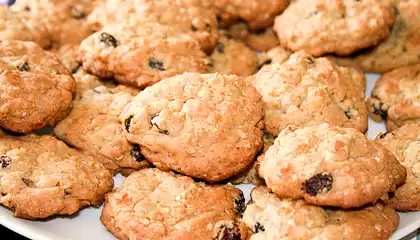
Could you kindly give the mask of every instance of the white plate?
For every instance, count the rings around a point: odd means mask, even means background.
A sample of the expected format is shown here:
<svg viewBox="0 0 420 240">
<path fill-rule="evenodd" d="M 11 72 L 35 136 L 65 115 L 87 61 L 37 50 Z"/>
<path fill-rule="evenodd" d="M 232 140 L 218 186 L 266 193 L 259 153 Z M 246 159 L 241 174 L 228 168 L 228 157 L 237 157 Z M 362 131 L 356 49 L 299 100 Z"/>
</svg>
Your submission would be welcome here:
<svg viewBox="0 0 420 240">
<path fill-rule="evenodd" d="M 81 211 L 71 217 L 57 217 L 42 221 L 31 221 L 14 218 L 9 210 L 0 207 L 0 224 L 31 239 L 38 240 L 72 240 L 70 239 L 85 240 L 97 239 L 104 240 L 111 240 L 116 239 L 105 228 L 99 221 L 101 210 L 93 208 L 88 208 Z M 420 227 L 420 211 L 418 212 L 400 213 L 400 223 L 399 227 L 394 233 L 391 239 L 400 239 L 414 231 Z M 385 132 L 385 125 L 369 121 L 370 127 L 367 134 L 369 138 L 373 138 L 380 132 Z M 367 74 L 367 96 L 369 96 L 370 92 L 373 87 L 378 75 L 371 74 Z M 238 186 L 244 193 L 248 202 L 249 196 L 252 185 L 244 184 Z M 119 175 L 114 178 L 116 187 L 121 184 L 123 177 Z"/>
</svg>

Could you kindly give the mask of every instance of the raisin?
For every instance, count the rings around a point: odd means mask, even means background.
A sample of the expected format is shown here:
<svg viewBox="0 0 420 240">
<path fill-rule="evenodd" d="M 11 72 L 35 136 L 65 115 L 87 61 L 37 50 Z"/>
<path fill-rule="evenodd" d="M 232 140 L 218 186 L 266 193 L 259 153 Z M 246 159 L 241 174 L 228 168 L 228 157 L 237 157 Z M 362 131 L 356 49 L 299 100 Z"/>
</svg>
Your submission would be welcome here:
<svg viewBox="0 0 420 240">
<path fill-rule="evenodd" d="M 307 180 L 304 185 L 307 193 L 312 196 L 316 196 L 326 190 L 327 192 L 332 189 L 333 178 L 331 174 L 327 173 L 320 173 Z"/>
<path fill-rule="evenodd" d="M 402 50 L 403 52 L 407 52 L 407 50 L 406 46 L 403 46 Z"/>
<path fill-rule="evenodd" d="M 127 132 L 130 132 L 129 129 L 131 125 L 132 118 L 135 116 L 132 115 L 128 117 L 124 122 L 125 128 Z"/>
<path fill-rule="evenodd" d="M 353 115 L 351 111 L 349 110 L 343 112 L 345 113 L 345 114 L 348 119 L 351 119 Z"/>
<path fill-rule="evenodd" d="M 239 198 L 234 200 L 235 206 L 235 210 L 238 215 L 242 216 L 243 212 L 244 212 L 246 207 L 245 202 L 245 198 L 243 193 L 240 189 L 239 192 L 240 190 L 240 194 Z"/>
<path fill-rule="evenodd" d="M 1 196 L 3 197 L 7 195 L 6 193 L 1 192 Z"/>
<path fill-rule="evenodd" d="M 103 42 L 108 46 L 118 47 L 117 46 L 117 40 L 111 35 L 107 33 L 103 32 L 100 34 L 100 38 L 99 38 L 101 42 Z"/>
<path fill-rule="evenodd" d="M 25 184 L 26 185 L 29 187 L 33 186 L 34 184 L 34 182 L 32 180 L 24 178 L 22 178 L 22 180 Z"/>
<path fill-rule="evenodd" d="M 21 71 L 29 71 L 29 64 L 26 62 L 23 63 L 17 66 L 17 68 Z"/>
<path fill-rule="evenodd" d="M 70 9 L 70 13 L 72 17 L 72 18 L 77 19 L 81 19 L 86 17 L 86 15 L 83 11 L 83 10 L 78 7 L 73 7 Z"/>
<path fill-rule="evenodd" d="M 191 25 L 190 27 L 191 31 L 193 31 L 194 32 L 198 30 L 194 25 Z"/>
<path fill-rule="evenodd" d="M 388 111 L 384 109 L 386 109 L 384 105 L 385 105 L 384 103 L 380 102 L 379 103 L 375 102 L 375 103 L 371 105 L 373 109 L 374 109 L 373 114 L 378 116 L 382 119 L 385 120 L 387 117 Z"/>
<path fill-rule="evenodd" d="M 234 223 L 230 226 L 227 225 L 229 224 L 224 224 L 219 227 L 219 230 L 214 240 L 241 240 L 241 235 L 240 230 L 237 224 L 235 223 Z"/>
<path fill-rule="evenodd" d="M 142 161 L 145 159 L 143 155 L 141 154 L 141 150 L 139 145 L 134 145 L 133 149 L 131 150 L 131 154 L 135 159 L 137 162 L 141 162 Z"/>
<path fill-rule="evenodd" d="M 254 225 L 254 231 L 252 232 L 256 233 L 260 232 L 258 231 L 264 232 L 265 230 L 264 226 L 262 225 L 258 222 Z"/>
<path fill-rule="evenodd" d="M 70 195 L 71 193 L 69 190 L 65 189 L 64 190 L 65 195 Z"/>
<path fill-rule="evenodd" d="M 12 160 L 9 156 L 3 155 L 1 156 L 0 157 L 0 164 L 2 168 L 5 168 L 11 164 Z"/>
<path fill-rule="evenodd" d="M 395 192 L 388 192 L 388 198 L 390 198 L 390 199 L 395 197 Z"/>
<path fill-rule="evenodd" d="M 149 67 L 154 68 L 152 69 L 157 69 L 161 71 L 164 71 L 165 70 L 164 66 L 162 62 L 154 58 L 150 58 L 148 63 Z"/>
<path fill-rule="evenodd" d="M 222 17 L 220 15 L 216 15 L 216 19 L 218 23 L 221 23 L 222 21 Z"/>
<path fill-rule="evenodd" d="M 224 49 L 225 47 L 223 43 L 218 42 L 216 45 L 216 50 L 220 53 L 224 53 Z"/>
<path fill-rule="evenodd" d="M 25 8 L 25 12 L 26 11 L 30 12 L 31 10 L 32 9 L 28 6 L 25 6 L 24 10 Z"/>
</svg>

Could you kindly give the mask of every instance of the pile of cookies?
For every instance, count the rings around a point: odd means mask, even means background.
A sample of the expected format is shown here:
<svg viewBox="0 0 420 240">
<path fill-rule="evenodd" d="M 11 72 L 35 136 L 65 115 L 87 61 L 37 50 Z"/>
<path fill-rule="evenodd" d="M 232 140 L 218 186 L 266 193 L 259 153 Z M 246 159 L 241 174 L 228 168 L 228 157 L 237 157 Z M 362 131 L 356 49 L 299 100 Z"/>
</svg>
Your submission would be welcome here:
<svg viewBox="0 0 420 240">
<path fill-rule="evenodd" d="M 42 219 L 56 215 L 71 215 L 86 206 L 104 204 L 100 222 L 119 239 L 214 239 L 221 240 L 272 239 L 387 239 L 398 226 L 399 218 L 395 210 L 408 211 L 420 210 L 420 0 L 283 0 L 217 1 L 207 0 L 19 0 L 13 6 L 0 8 L 0 204 L 13 211 L 16 218 Z M 387 131 L 373 140 L 366 139 L 369 114 L 375 121 L 386 121 Z M 363 72 L 382 73 L 369 99 L 365 100 L 366 80 Z M 233 184 L 254 183 L 250 202 L 246 204 L 244 194 Z M 126 177 L 124 183 L 113 190 L 113 176 L 119 172 Z"/>
</svg>

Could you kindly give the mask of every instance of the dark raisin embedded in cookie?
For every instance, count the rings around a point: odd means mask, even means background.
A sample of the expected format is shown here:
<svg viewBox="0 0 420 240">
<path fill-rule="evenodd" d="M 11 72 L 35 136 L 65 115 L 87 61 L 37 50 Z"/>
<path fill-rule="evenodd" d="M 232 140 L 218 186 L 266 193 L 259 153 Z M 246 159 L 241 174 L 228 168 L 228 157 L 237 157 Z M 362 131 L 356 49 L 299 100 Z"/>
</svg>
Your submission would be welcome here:
<svg viewBox="0 0 420 240">
<path fill-rule="evenodd" d="M 190 27 L 191 31 L 195 32 L 195 31 L 199 30 L 192 24 Z"/>
<path fill-rule="evenodd" d="M 265 230 L 265 229 L 263 225 L 262 225 L 258 222 L 254 225 L 254 229 L 253 232 L 256 233 L 261 232 L 259 231 L 264 232 Z"/>
<path fill-rule="evenodd" d="M 108 47 L 109 46 L 117 47 L 117 40 L 111 35 L 105 32 L 104 32 L 99 35 L 100 37 L 100 41 L 105 43 Z"/>
<path fill-rule="evenodd" d="M 86 17 L 86 15 L 80 7 L 74 6 L 75 7 L 71 7 L 70 12 L 70 13 L 72 17 L 72 18 L 77 19 L 81 19 Z"/>
<path fill-rule="evenodd" d="M 2 168 L 5 168 L 11 164 L 12 160 L 9 156 L 3 155 L 1 156 L 0 157 L 0 164 Z"/>
<path fill-rule="evenodd" d="M 17 68 L 21 71 L 29 71 L 29 64 L 26 62 L 23 63 L 17 66 Z"/>
<path fill-rule="evenodd" d="M 135 159 L 138 162 L 140 162 L 144 160 L 144 156 L 141 154 L 141 150 L 139 145 L 134 145 L 133 149 L 131 150 L 131 154 Z"/>
<path fill-rule="evenodd" d="M 225 47 L 223 43 L 218 42 L 216 45 L 216 50 L 220 53 L 224 53 L 224 49 Z"/>
<path fill-rule="evenodd" d="M 215 240 L 241 240 L 241 235 L 239 227 L 236 223 L 230 224 L 224 224 L 219 227 L 219 231 L 217 235 L 214 239 Z"/>
<path fill-rule="evenodd" d="M 314 176 L 305 182 L 305 186 L 304 187 L 307 193 L 312 196 L 316 196 L 325 191 L 328 192 L 332 187 L 333 182 L 333 178 L 331 174 L 327 173 L 319 173 Z"/>
<path fill-rule="evenodd" d="M 66 195 L 71 195 L 71 193 L 68 189 L 64 189 L 65 196 Z"/>
<path fill-rule="evenodd" d="M 238 215 L 242 215 L 245 210 L 246 206 L 245 203 L 245 199 L 244 195 L 242 191 L 240 191 L 240 195 L 239 198 L 234 200 L 235 202 L 235 208 Z"/>
<path fill-rule="evenodd" d="M 156 69 L 162 71 L 164 71 L 165 70 L 164 65 L 162 62 L 154 58 L 150 58 L 149 61 L 149 67 L 153 68 L 151 69 Z"/>
<path fill-rule="evenodd" d="M 35 184 L 34 183 L 32 180 L 24 178 L 22 178 L 22 180 L 25 184 L 26 185 L 29 187 L 31 187 Z"/>
<path fill-rule="evenodd" d="M 129 129 L 131 125 L 131 121 L 134 116 L 132 115 L 130 116 L 124 121 L 124 125 L 127 132 L 130 132 Z"/>
<path fill-rule="evenodd" d="M 386 120 L 387 118 L 389 106 L 385 104 L 379 100 L 372 102 L 371 106 L 373 109 L 372 114 L 373 114 L 380 117 L 382 120 Z"/>
</svg>

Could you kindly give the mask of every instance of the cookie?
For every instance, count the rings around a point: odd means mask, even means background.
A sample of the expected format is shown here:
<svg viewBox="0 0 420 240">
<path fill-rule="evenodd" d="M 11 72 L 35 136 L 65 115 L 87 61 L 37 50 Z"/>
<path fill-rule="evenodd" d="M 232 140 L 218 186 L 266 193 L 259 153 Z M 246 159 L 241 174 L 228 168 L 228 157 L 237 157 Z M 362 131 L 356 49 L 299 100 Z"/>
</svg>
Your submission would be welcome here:
<svg viewBox="0 0 420 240">
<path fill-rule="evenodd" d="M 63 0 L 59 1 L 53 0 L 20 0 L 10 7 L 11 11 L 25 13 L 30 18 L 29 21 L 34 21 L 34 19 L 40 19 L 47 29 L 51 36 L 51 41 L 55 44 L 61 45 L 64 44 L 78 44 L 85 38 L 93 33 L 94 29 L 87 22 L 86 18 L 92 10 L 100 1 L 98 0 L 93 1 L 85 0 Z"/>
<path fill-rule="evenodd" d="M 139 91 L 121 85 L 114 88 L 109 88 L 102 86 L 83 92 L 81 98 L 73 101 L 73 108 L 70 114 L 54 128 L 54 133 L 58 138 L 80 150 L 93 156 L 103 164 L 109 171 L 116 172 L 124 168 L 135 169 L 139 169 L 148 166 L 148 164 L 140 153 L 138 146 L 132 145 L 126 141 L 124 132 L 122 127 L 118 122 L 118 117 L 124 107 Z"/>
<path fill-rule="evenodd" d="M 12 137 L 0 132 L 0 160 L 1 164 L 0 173 L 0 204 L 13 211 L 15 217 L 31 219 L 38 219 L 45 218 L 55 215 L 69 215 L 73 214 L 83 207 L 91 205 L 97 206 L 102 203 L 105 194 L 112 189 L 113 181 L 111 174 L 102 165 L 97 163 L 93 158 L 70 148 L 62 142 L 51 136 L 28 135 L 23 137 Z"/>
<path fill-rule="evenodd" d="M 275 20 L 274 29 L 277 33 L 281 45 L 293 51 L 304 50 L 315 56 L 319 56 L 328 53 L 333 53 L 339 55 L 347 55 L 361 49 L 376 45 L 388 36 L 390 26 L 395 22 L 395 13 L 392 5 L 383 3 L 382 1 L 372 0 L 352 1 L 354 0 L 343 0 L 331 2 L 320 0 L 298 0 L 292 2 L 288 8 L 280 15 Z"/>
<path fill-rule="evenodd" d="M 420 131 L 420 123 L 408 123 L 400 128 L 379 136 L 378 142 L 390 150 L 407 170 L 407 177 L 406 181 L 402 186 L 398 188 L 389 200 L 389 206 L 402 211 L 420 210 Z"/>
<path fill-rule="evenodd" d="M 170 28 L 161 25 L 157 23 L 147 22 L 139 22 L 129 20 L 117 25 L 107 27 L 85 39 L 80 46 L 80 59 L 83 63 L 83 68 L 97 76 L 104 78 L 112 78 L 121 83 L 142 88 L 152 85 L 162 79 L 186 72 L 198 72 L 203 73 L 207 72 L 208 59 L 204 52 L 201 51 L 197 42 L 191 39 L 186 35 L 182 35 Z"/>
<path fill-rule="evenodd" d="M 213 52 L 210 57 L 211 59 L 211 63 L 209 67 L 209 72 L 211 73 L 234 74 L 242 77 L 246 77 L 255 73 L 257 69 L 257 62 L 258 60 L 257 53 L 250 49 L 243 43 L 224 36 L 219 39 Z"/>
<path fill-rule="evenodd" d="M 57 46 L 49 50 L 51 52 L 55 54 L 56 56 L 65 67 L 67 67 L 72 74 L 73 72 L 73 74 L 77 72 L 81 65 L 82 64 L 78 61 L 79 57 L 79 45 L 75 44 L 67 44 L 63 45 Z"/>
<path fill-rule="evenodd" d="M 239 219 L 245 207 L 245 200 L 242 191 L 230 185 L 208 185 L 202 182 L 197 183 L 191 178 L 168 172 L 163 172 L 157 169 L 145 169 L 133 173 L 124 181 L 123 185 L 106 195 L 105 205 L 102 211 L 101 221 L 110 232 L 120 239 L 221 239 L 232 239 L 243 240 L 247 239 L 247 228 Z"/>
<path fill-rule="evenodd" d="M 163 170 L 172 170 L 211 182 L 217 182 L 228 178 L 242 171 L 251 164 L 255 156 L 262 147 L 263 105 L 260 97 L 251 84 L 234 75 L 185 73 L 162 81 L 142 91 L 126 106 L 119 118 L 128 133 L 127 140 L 140 146 L 141 152 L 145 157 L 157 167 Z"/>
<path fill-rule="evenodd" d="M 301 126 L 310 125 L 314 123 L 328 122 L 333 125 L 347 127 L 351 127 L 363 132 L 367 131 L 368 115 L 365 103 L 365 80 L 363 74 L 351 68 L 340 67 L 331 61 L 325 58 L 314 58 L 310 55 L 301 51 L 290 56 L 287 61 L 283 63 L 273 63 L 265 66 L 252 78 L 253 84 L 261 95 L 265 104 L 265 117 L 266 131 L 272 135 L 277 137 L 281 130 L 290 124 Z"/>
<path fill-rule="evenodd" d="M 252 190 L 251 195 L 252 202 L 246 208 L 243 219 L 247 226 L 253 233 L 249 240 L 264 239 L 293 239 L 297 240 L 310 239 L 347 239 L 360 240 L 364 239 L 379 240 L 384 240 L 389 238 L 394 230 L 398 227 L 399 221 L 399 215 L 391 208 L 387 207 L 380 203 L 362 208 L 353 210 L 344 210 L 333 208 L 324 208 L 307 204 L 302 200 L 293 200 L 286 198 L 280 198 L 271 192 L 265 187 L 257 187 Z"/>
<path fill-rule="evenodd" d="M 15 12 L 11 11 L 7 6 L 0 6 L 0 40 L 13 40 L 32 41 L 38 43 L 41 47 L 46 48 L 51 47 L 52 43 L 52 38 L 50 33 L 44 23 L 40 18 L 27 16 L 27 14 L 20 12 Z"/>
<path fill-rule="evenodd" d="M 251 31 L 266 28 L 272 25 L 275 17 L 283 11 L 287 7 L 289 0 L 250 0 L 246 1 L 240 0 L 216 1 L 212 0 L 205 0 L 206 4 L 214 7 L 217 12 L 217 16 L 219 23 L 223 26 L 227 25 L 231 22 L 235 20 L 240 19 L 246 22 L 249 27 Z"/>
<path fill-rule="evenodd" d="M 229 27 L 227 31 L 234 39 L 243 41 L 244 43 L 252 49 L 258 52 L 262 52 L 267 51 L 279 45 L 279 42 L 277 36 L 274 31 L 272 27 L 267 27 L 269 28 L 259 30 L 255 32 L 251 32 L 246 24 L 242 22 L 233 24 Z"/>
<path fill-rule="evenodd" d="M 420 101 L 419 97 L 420 91 L 420 85 L 418 84 L 420 80 L 420 64 L 418 64 L 396 69 L 381 76 L 372 91 L 371 96 L 367 101 L 368 108 L 372 119 L 379 121 L 386 120 L 386 125 L 388 130 L 392 130 L 410 122 L 415 123 L 420 123 Z"/>
<path fill-rule="evenodd" d="M 133 18 L 137 20 L 148 22 L 155 22 L 165 26 L 170 27 L 177 31 L 188 35 L 199 43 L 203 51 L 210 54 L 214 47 L 218 38 L 216 14 L 209 8 L 202 5 L 201 0 L 180 0 L 176 1 L 168 0 L 162 0 L 158 1 L 150 0 L 110 0 L 108 1 L 103 1 L 100 6 L 96 8 L 88 17 L 88 22 L 98 31 L 103 27 L 115 24 L 127 19 Z"/>
<path fill-rule="evenodd" d="M 53 54 L 45 51 L 36 44 L 32 42 L 12 41 L 0 41 L 0 94 L 2 102 L 0 110 L 0 127 L 7 129 L 14 132 L 25 133 L 47 126 L 52 126 L 58 121 L 65 117 L 70 112 L 74 82 L 67 69 L 58 61 Z"/>
<path fill-rule="evenodd" d="M 304 198 L 307 203 L 324 206 L 333 206 L 345 208 L 359 207 L 369 203 L 373 203 L 389 192 L 394 192 L 397 186 L 403 183 L 406 178 L 406 170 L 386 148 L 374 141 L 369 140 L 361 133 L 355 129 L 336 127 L 325 123 L 301 128 L 290 126 L 282 131 L 276 139 L 274 144 L 259 159 L 258 173 L 263 178 L 270 189 L 281 197 L 289 197 L 295 199 Z"/>
<path fill-rule="evenodd" d="M 403 0 L 401 1 L 394 1 L 397 15 L 396 16 L 396 20 L 391 29 L 390 35 L 381 43 L 377 46 L 373 48 L 365 50 L 360 53 L 353 55 L 352 58 L 338 59 L 339 62 L 345 64 L 349 62 L 356 65 L 366 72 L 385 73 L 394 69 L 406 66 L 408 65 L 420 63 L 420 2 L 416 0 Z"/>
</svg>

